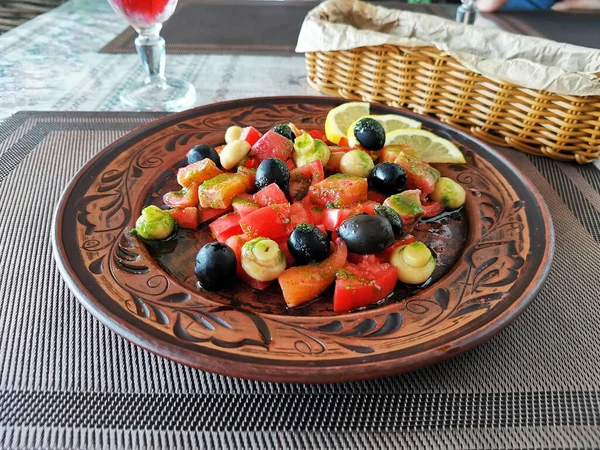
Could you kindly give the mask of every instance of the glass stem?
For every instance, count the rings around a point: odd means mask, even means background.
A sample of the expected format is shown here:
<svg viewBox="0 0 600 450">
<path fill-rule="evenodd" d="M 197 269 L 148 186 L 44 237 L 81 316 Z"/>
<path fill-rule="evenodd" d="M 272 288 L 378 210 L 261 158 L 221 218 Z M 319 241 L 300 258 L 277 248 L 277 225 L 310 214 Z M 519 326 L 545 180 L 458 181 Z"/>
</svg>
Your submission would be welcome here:
<svg viewBox="0 0 600 450">
<path fill-rule="evenodd" d="M 147 28 L 137 29 L 139 34 L 135 41 L 135 45 L 137 52 L 142 59 L 142 63 L 147 74 L 146 83 L 154 83 L 161 84 L 165 83 L 166 79 L 164 75 L 165 67 L 165 40 L 160 36 L 161 24 L 157 24 Z"/>
</svg>

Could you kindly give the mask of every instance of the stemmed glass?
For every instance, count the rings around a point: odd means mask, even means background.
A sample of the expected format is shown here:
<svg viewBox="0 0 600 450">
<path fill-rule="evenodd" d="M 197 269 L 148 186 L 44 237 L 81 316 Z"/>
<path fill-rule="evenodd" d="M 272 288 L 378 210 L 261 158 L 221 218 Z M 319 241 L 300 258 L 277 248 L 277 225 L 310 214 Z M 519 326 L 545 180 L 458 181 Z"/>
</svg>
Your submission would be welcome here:
<svg viewBox="0 0 600 450">
<path fill-rule="evenodd" d="M 135 41 L 135 46 L 147 74 L 146 79 L 125 90 L 121 95 L 121 100 L 128 106 L 140 110 L 152 110 L 177 111 L 192 106 L 196 97 L 196 92 L 194 86 L 186 81 L 171 78 L 167 79 L 164 74 L 165 66 L 165 40 L 160 35 L 162 23 L 169 19 L 175 10 L 178 0 L 108 0 L 113 9 L 130 23 L 139 34 Z"/>
</svg>

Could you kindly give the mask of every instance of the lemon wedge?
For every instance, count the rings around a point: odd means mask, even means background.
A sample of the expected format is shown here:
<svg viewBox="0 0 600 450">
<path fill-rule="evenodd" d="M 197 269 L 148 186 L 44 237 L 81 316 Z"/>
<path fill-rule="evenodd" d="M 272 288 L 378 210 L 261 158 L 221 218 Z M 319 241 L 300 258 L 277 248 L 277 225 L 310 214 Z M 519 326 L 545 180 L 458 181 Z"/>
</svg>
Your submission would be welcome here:
<svg viewBox="0 0 600 450">
<path fill-rule="evenodd" d="M 335 144 L 339 144 L 341 138 L 346 136 L 346 131 L 348 127 L 360 118 L 369 114 L 370 107 L 369 103 L 363 102 L 349 102 L 340 105 L 330 110 L 327 116 L 325 124 L 325 131 L 327 139 Z"/>
<path fill-rule="evenodd" d="M 428 131 L 417 129 L 400 129 L 386 134 L 386 146 L 407 144 L 413 149 L 416 157 L 425 162 L 432 163 L 466 163 L 465 158 L 461 151 L 450 141 L 440 137 Z"/>
<path fill-rule="evenodd" d="M 382 125 L 386 134 L 399 129 L 421 129 L 421 123 L 413 119 L 394 114 L 387 114 L 385 115 L 369 115 L 362 117 L 355 121 L 347 128 L 346 135 L 349 140 L 354 136 L 354 127 L 358 121 L 364 118 L 372 118 Z"/>
</svg>

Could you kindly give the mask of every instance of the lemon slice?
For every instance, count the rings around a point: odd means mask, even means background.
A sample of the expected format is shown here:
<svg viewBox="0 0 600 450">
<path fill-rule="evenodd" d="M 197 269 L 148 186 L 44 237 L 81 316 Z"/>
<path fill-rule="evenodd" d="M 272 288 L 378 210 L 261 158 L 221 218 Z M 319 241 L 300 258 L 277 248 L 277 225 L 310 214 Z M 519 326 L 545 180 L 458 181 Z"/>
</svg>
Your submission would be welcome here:
<svg viewBox="0 0 600 450">
<path fill-rule="evenodd" d="M 411 129 L 401 129 L 386 134 L 386 146 L 407 144 L 411 146 L 415 153 L 416 157 L 425 162 L 432 163 L 466 163 L 465 159 L 462 153 L 453 143 L 434 134 L 428 131 Z"/>
<path fill-rule="evenodd" d="M 364 118 L 372 118 L 382 125 L 386 134 L 399 129 L 421 129 L 421 123 L 415 120 L 402 116 L 394 114 L 388 114 L 384 115 L 369 115 L 362 117 L 355 121 L 347 128 L 346 135 L 348 139 L 354 138 L 354 127 L 358 121 Z"/>
<path fill-rule="evenodd" d="M 340 105 L 330 110 L 327 116 L 325 124 L 325 131 L 327 139 L 337 145 L 342 137 L 345 137 L 345 132 L 349 126 L 360 118 L 369 114 L 370 107 L 369 103 L 363 102 L 349 102 Z"/>
</svg>

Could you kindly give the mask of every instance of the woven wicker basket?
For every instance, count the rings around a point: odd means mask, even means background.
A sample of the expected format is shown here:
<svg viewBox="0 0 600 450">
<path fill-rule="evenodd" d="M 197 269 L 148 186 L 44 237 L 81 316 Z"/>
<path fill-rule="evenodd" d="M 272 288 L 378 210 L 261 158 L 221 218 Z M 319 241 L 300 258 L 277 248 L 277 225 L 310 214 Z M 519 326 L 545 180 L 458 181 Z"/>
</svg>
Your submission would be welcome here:
<svg viewBox="0 0 600 450">
<path fill-rule="evenodd" d="M 434 47 L 407 48 L 390 45 L 383 45 L 340 51 L 306 53 L 309 84 L 317 90 L 330 95 L 351 99 L 385 103 L 391 106 L 405 107 L 419 113 L 432 115 L 444 122 L 468 131 L 472 134 L 494 144 L 508 146 L 525 152 L 583 164 L 600 157 L 600 96 L 579 97 L 553 94 L 497 82 L 468 70 L 454 58 Z"/>
</svg>

